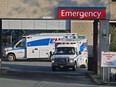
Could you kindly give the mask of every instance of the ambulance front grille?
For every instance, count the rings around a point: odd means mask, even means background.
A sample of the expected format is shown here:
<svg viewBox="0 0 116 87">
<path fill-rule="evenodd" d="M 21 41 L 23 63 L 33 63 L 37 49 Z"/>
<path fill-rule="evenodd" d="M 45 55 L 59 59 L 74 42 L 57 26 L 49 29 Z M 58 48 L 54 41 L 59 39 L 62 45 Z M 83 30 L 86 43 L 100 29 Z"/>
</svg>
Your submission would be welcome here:
<svg viewBox="0 0 116 87">
<path fill-rule="evenodd" d="M 68 63 L 68 58 L 57 58 L 56 60 L 55 58 L 55 62 L 59 64 L 64 64 Z"/>
</svg>

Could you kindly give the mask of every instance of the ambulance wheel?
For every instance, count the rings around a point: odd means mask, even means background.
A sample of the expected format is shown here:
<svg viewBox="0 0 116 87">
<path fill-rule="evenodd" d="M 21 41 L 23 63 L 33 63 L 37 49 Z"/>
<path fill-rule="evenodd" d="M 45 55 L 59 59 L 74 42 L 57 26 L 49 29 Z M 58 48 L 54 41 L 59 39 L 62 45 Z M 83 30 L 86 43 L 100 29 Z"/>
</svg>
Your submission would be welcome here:
<svg viewBox="0 0 116 87">
<path fill-rule="evenodd" d="M 86 59 L 85 68 L 88 68 L 88 63 Z"/>
<path fill-rule="evenodd" d="M 52 71 L 56 71 L 56 67 L 54 66 L 52 66 Z"/>
<path fill-rule="evenodd" d="M 77 68 L 77 62 L 75 62 L 74 67 L 73 65 L 72 69 L 74 72 Z"/>
<path fill-rule="evenodd" d="M 8 54 L 7 59 L 8 57 L 8 61 L 15 61 L 16 58 L 14 54 Z"/>
<path fill-rule="evenodd" d="M 82 68 L 88 68 L 88 63 L 86 59 L 85 64 L 83 64 L 79 67 Z"/>
</svg>

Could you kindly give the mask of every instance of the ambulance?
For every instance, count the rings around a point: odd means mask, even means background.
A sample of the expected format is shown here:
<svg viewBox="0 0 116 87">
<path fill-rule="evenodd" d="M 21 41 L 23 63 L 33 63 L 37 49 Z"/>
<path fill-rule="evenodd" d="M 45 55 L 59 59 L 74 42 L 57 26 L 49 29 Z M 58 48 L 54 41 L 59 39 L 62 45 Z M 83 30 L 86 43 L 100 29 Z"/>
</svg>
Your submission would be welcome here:
<svg viewBox="0 0 116 87">
<path fill-rule="evenodd" d="M 54 71 L 60 68 L 61 69 L 71 68 L 71 69 L 75 71 L 77 68 L 78 67 L 84 67 L 82 68 L 86 67 L 87 69 L 88 61 L 88 44 L 87 39 L 83 38 L 85 39 L 79 39 L 77 36 L 74 35 L 70 36 L 64 36 L 66 37 L 60 40 L 55 42 L 55 51 L 51 57 L 51 62 L 52 70 Z"/>
<path fill-rule="evenodd" d="M 3 49 L 4 58 L 6 58 L 10 61 L 13 61 L 17 59 L 22 59 L 37 58 L 48 58 L 48 60 L 50 56 L 50 52 L 53 52 L 55 50 L 55 46 L 54 42 L 61 39 L 62 38 L 66 35 L 69 35 L 73 33 L 41 33 L 39 34 L 35 34 L 31 35 L 23 36 L 21 40 L 20 40 L 12 47 L 7 47 Z"/>
</svg>

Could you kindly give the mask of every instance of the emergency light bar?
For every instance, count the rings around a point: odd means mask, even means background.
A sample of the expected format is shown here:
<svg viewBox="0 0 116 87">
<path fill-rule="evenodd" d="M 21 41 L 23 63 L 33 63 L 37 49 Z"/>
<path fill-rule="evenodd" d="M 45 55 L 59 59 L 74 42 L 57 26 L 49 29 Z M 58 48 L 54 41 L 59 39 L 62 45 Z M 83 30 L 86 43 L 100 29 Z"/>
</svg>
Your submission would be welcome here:
<svg viewBox="0 0 116 87">
<path fill-rule="evenodd" d="M 55 42 L 61 40 L 61 38 L 57 38 L 53 41 Z"/>
<path fill-rule="evenodd" d="M 64 36 L 64 39 L 77 39 L 77 35 L 75 34 L 71 34 L 73 35 L 68 35 Z"/>
<path fill-rule="evenodd" d="M 57 42 L 55 43 L 62 44 L 76 44 L 76 42 Z"/>
</svg>

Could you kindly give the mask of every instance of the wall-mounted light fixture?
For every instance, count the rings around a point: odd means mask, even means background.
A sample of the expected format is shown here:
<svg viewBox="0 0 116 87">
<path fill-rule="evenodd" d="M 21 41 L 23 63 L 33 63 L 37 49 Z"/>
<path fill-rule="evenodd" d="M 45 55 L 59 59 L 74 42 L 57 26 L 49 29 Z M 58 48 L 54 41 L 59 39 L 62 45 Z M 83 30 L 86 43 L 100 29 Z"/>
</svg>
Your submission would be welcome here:
<svg viewBox="0 0 116 87">
<path fill-rule="evenodd" d="M 53 17 L 49 16 L 45 16 L 41 18 L 45 19 L 53 19 Z"/>
<path fill-rule="evenodd" d="M 103 29 L 102 32 L 102 38 L 106 39 L 107 37 L 107 29 Z"/>
</svg>

